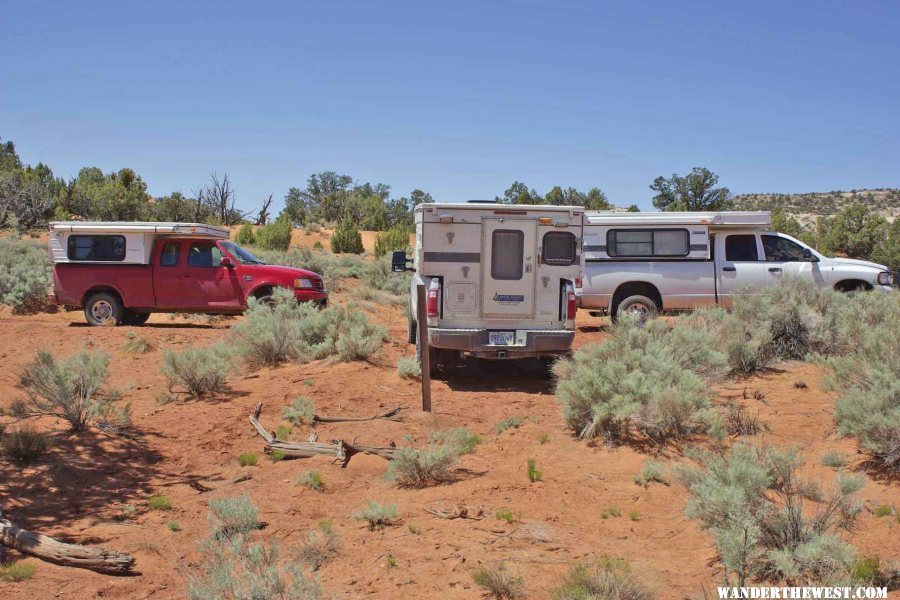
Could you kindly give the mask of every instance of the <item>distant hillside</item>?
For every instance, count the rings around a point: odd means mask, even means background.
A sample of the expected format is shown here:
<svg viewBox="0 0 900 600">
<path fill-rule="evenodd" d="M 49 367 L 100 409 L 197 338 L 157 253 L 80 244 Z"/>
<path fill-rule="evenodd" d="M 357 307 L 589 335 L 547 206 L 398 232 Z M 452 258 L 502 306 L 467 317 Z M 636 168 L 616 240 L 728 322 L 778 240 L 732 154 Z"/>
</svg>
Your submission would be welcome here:
<svg viewBox="0 0 900 600">
<path fill-rule="evenodd" d="M 804 226 L 814 225 L 818 216 L 832 216 L 848 205 L 855 203 L 863 203 L 874 213 L 882 215 L 891 222 L 900 215 L 900 189 L 885 188 L 881 189 L 860 190 L 797 194 L 743 194 L 734 197 L 735 210 L 771 210 L 776 207 L 781 207 L 787 213 L 793 216 Z"/>
</svg>

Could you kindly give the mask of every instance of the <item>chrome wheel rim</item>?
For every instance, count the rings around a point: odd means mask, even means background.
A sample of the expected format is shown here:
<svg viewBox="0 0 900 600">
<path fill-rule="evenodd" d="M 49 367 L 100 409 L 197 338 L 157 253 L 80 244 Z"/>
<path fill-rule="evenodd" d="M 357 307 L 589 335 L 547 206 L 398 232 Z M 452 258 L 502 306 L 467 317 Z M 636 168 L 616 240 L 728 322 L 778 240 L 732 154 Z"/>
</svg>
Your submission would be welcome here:
<svg viewBox="0 0 900 600">
<path fill-rule="evenodd" d="M 627 312 L 632 315 L 636 316 L 639 320 L 643 321 L 647 320 L 651 316 L 651 312 L 650 308 L 646 305 L 641 303 L 636 303 L 628 307 Z"/>
<path fill-rule="evenodd" d="M 100 300 L 91 305 L 91 316 L 97 321 L 102 323 L 111 320 L 113 317 L 114 312 L 112 304 L 105 300 Z"/>
</svg>

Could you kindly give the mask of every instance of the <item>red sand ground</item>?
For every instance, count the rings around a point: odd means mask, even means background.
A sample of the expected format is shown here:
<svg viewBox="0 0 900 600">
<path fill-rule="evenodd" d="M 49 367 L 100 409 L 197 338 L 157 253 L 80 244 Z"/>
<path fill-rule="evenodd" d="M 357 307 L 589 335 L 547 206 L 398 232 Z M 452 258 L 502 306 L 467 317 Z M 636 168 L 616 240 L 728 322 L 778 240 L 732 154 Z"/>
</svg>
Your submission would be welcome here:
<svg viewBox="0 0 900 600">
<path fill-rule="evenodd" d="M 688 494 L 678 485 L 640 487 L 632 481 L 649 456 L 627 447 L 594 447 L 573 438 L 563 425 L 552 386 L 537 374 L 512 364 L 472 367 L 433 384 L 434 413 L 421 413 L 418 384 L 397 377 L 396 359 L 414 352 L 405 342 L 406 321 L 400 308 L 372 307 L 374 319 L 388 326 L 392 340 L 370 362 L 293 364 L 248 374 L 236 370 L 231 380 L 235 392 L 226 399 L 159 404 L 155 398 L 166 389 L 159 367 L 163 350 L 206 345 L 224 337 L 233 319 L 213 322 L 154 315 L 146 327 L 88 328 L 79 312 L 17 316 L 0 311 L 0 354 L 5 374 L 0 380 L 0 405 L 22 394 L 14 385 L 19 371 L 41 348 L 65 356 L 85 347 L 111 352 L 110 383 L 132 407 L 136 437 L 128 439 L 95 432 L 67 435 L 62 424 L 49 419 L 40 423 L 58 436 L 54 449 L 39 464 L 23 468 L 0 461 L 0 498 L 10 519 L 20 525 L 73 541 L 123 550 L 136 555 L 138 576 L 116 578 L 39 562 L 36 576 L 22 583 L 0 583 L 0 598 L 183 598 L 184 573 L 200 559 L 194 542 L 208 534 L 207 504 L 211 498 L 248 494 L 260 508 L 264 538 L 278 541 L 286 551 L 321 519 L 330 519 L 343 541 L 339 556 L 318 571 L 328 598 L 478 598 L 481 594 L 470 575 L 477 567 L 503 560 L 526 579 L 529 598 L 545 598 L 571 563 L 607 555 L 629 558 L 642 578 L 654 583 L 662 598 L 697 597 L 700 587 L 722 580 L 711 537 L 683 516 Z M 375 457 L 356 455 L 345 469 L 325 457 L 271 463 L 262 453 L 262 443 L 246 420 L 257 402 L 265 403 L 261 420 L 271 431 L 281 423 L 280 409 L 300 395 L 312 397 L 319 413 L 368 415 L 402 405 L 402 421 L 316 425 L 320 441 L 342 438 L 372 445 L 404 444 L 405 435 L 422 444 L 434 429 L 465 426 L 483 436 L 475 454 L 463 457 L 454 483 L 421 490 L 399 489 L 383 479 L 387 462 Z M 834 396 L 819 389 L 824 372 L 811 364 L 789 363 L 772 373 L 741 381 L 722 382 L 721 397 L 760 390 L 766 399 L 746 401 L 772 429 L 764 438 L 772 444 L 800 446 L 813 472 L 831 478 L 833 471 L 817 465 L 824 451 L 838 449 L 850 454 L 852 469 L 864 461 L 851 440 L 837 438 L 831 416 Z M 867 508 L 849 538 L 863 554 L 900 559 L 900 525 L 893 517 L 875 518 L 873 506 L 900 502 L 897 482 L 870 479 L 862 493 Z M 398 504 L 402 522 L 378 532 L 370 532 L 350 516 L 369 499 Z M 442 520 L 425 512 L 426 506 L 483 506 L 484 520 Z M 604 321 L 580 313 L 577 346 L 604 338 Z M 492 516 L 500 508 L 512 510 L 524 524 L 542 526 L 542 536 L 524 534 Z M 293 484 L 299 472 L 320 469 L 326 483 L 323 494 Z M 153 351 L 138 356 L 121 351 L 129 330 L 153 342 Z M 175 508 L 167 512 L 148 511 L 146 500 L 152 494 L 167 494 Z M 496 423 L 507 416 L 525 417 L 522 427 L 495 434 Z M 240 468 L 235 457 L 250 450 L 261 454 L 258 466 Z M 544 479 L 531 485 L 526 476 L 526 460 L 535 459 Z M 622 516 L 600 519 L 608 507 L 620 508 Z M 294 439 L 307 439 L 309 427 L 294 428 Z M 123 518 L 122 505 L 138 507 L 135 515 Z M 168 531 L 168 520 L 178 521 L 182 531 Z M 253 478 L 232 484 L 241 473 Z M 806 382 L 808 389 L 795 389 L 796 381 Z M 678 457 L 672 449 L 660 461 Z"/>
</svg>

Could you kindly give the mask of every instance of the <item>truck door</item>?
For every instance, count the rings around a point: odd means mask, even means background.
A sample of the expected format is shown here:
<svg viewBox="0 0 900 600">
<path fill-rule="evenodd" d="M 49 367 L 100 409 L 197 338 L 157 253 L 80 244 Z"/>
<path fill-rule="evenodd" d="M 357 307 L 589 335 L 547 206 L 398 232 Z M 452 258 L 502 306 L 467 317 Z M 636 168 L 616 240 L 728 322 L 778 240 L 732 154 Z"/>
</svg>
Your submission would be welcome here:
<svg viewBox="0 0 900 600">
<path fill-rule="evenodd" d="M 536 245 L 537 219 L 487 217 L 483 221 L 482 310 L 482 316 L 515 319 L 533 317 L 535 309 Z"/>
<path fill-rule="evenodd" d="M 183 271 L 182 289 L 185 308 L 198 309 L 206 308 L 213 309 L 221 308 L 232 309 L 241 308 L 242 294 L 235 270 L 220 265 L 220 259 L 225 255 L 213 241 L 189 241 L 185 243 L 186 249 L 186 265 Z"/>
<path fill-rule="evenodd" d="M 184 306 L 182 291 L 182 281 L 184 277 L 185 260 L 182 240 L 157 240 L 153 263 L 153 285 L 157 308 L 176 309 Z"/>
<path fill-rule="evenodd" d="M 785 278 L 801 278 L 813 282 L 821 288 L 827 284 L 824 275 L 819 267 L 818 260 L 802 246 L 796 242 L 786 237 L 776 233 L 765 233 L 761 235 L 763 248 L 768 266 L 768 282 L 773 285 Z"/>
<path fill-rule="evenodd" d="M 758 236 L 755 232 L 740 232 L 736 233 L 720 233 L 716 235 L 716 262 L 717 292 L 720 305 L 730 306 L 735 293 L 752 293 L 765 287 L 768 281 L 768 269 Z"/>
</svg>

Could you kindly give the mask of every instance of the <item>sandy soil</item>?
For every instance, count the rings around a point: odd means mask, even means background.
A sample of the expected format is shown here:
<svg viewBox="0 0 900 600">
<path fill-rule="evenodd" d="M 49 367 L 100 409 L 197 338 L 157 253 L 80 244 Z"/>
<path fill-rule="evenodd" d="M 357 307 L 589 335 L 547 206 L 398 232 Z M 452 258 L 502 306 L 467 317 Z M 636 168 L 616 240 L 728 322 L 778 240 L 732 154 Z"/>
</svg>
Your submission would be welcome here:
<svg viewBox="0 0 900 600">
<path fill-rule="evenodd" d="M 434 413 L 421 412 L 418 384 L 397 377 L 396 359 L 414 352 L 405 341 L 405 319 L 399 308 L 372 307 L 373 318 L 388 326 L 392 340 L 369 362 L 345 364 L 322 361 L 248 373 L 234 371 L 232 395 L 215 401 L 157 402 L 166 385 L 158 367 L 164 350 L 209 344 L 223 337 L 234 320 L 181 319 L 156 314 L 144 328 L 88 328 L 79 312 L 17 316 L 0 311 L 1 405 L 22 394 L 14 385 L 19 371 L 41 348 L 65 356 L 85 347 L 111 352 L 110 382 L 132 406 L 136 436 L 130 439 L 98 433 L 65 434 L 63 425 L 50 419 L 40 423 L 57 437 L 55 447 L 41 463 L 24 468 L 0 461 L 0 498 L 9 517 L 17 524 L 73 541 L 124 550 L 137 556 L 137 576 L 111 577 L 39 562 L 37 576 L 22 583 L 0 583 L 1 598 L 183 598 L 184 574 L 200 559 L 194 542 L 208 534 L 207 504 L 211 498 L 247 494 L 260 506 L 264 537 L 290 548 L 321 519 L 330 519 L 342 540 L 341 554 L 318 572 L 325 590 L 339 598 L 479 598 L 470 573 L 479 566 L 503 560 L 526 579 L 529 598 L 544 598 L 572 563 L 605 555 L 627 557 L 663 598 L 697 597 L 701 585 L 711 586 L 722 577 L 711 537 L 682 515 L 688 496 L 678 485 L 640 487 L 632 481 L 650 455 L 627 447 L 593 447 L 572 437 L 562 424 L 552 385 L 527 365 L 472 365 L 433 384 Z M 262 455 L 262 443 L 246 420 L 257 402 L 265 404 L 261 420 L 271 430 L 281 424 L 280 409 L 302 394 L 314 398 L 318 413 L 367 415 L 400 405 L 403 421 L 316 425 L 319 440 L 352 439 L 370 445 L 404 444 L 408 435 L 419 444 L 438 428 L 466 426 L 484 439 L 475 454 L 463 457 L 453 483 L 422 490 L 399 489 L 384 479 L 386 461 L 358 454 L 345 469 L 325 458 L 272 462 Z M 772 428 L 765 438 L 773 444 L 800 446 L 815 473 L 831 477 L 832 470 L 817 466 L 822 453 L 835 448 L 850 454 L 853 469 L 863 464 L 853 442 L 836 437 L 831 416 L 833 397 L 819 388 L 824 373 L 816 366 L 792 363 L 750 380 L 722 382 L 719 398 L 740 397 Z M 849 539 L 864 553 L 900 560 L 900 526 L 894 518 L 876 518 L 871 511 L 876 504 L 899 503 L 898 483 L 870 478 L 862 493 L 867 508 Z M 401 523 L 378 532 L 369 532 L 350 516 L 369 499 L 399 504 Z M 483 520 L 441 520 L 423 509 L 458 504 L 484 508 Z M 606 335 L 604 321 L 579 313 L 578 345 L 599 341 Z M 148 338 L 155 347 L 148 354 L 134 355 L 121 351 L 129 330 Z M 299 472 L 317 468 L 326 480 L 323 494 L 293 484 Z M 148 511 L 146 500 L 152 494 L 167 494 L 175 507 L 169 512 Z M 510 415 L 524 418 L 522 427 L 495 434 L 496 423 Z M 250 450 L 261 454 L 258 466 L 240 468 L 235 457 Z M 535 459 L 544 479 L 531 485 L 526 476 L 526 460 Z M 521 522 L 511 526 L 492 517 L 501 508 L 513 510 Z M 311 429 L 294 427 L 293 438 L 306 440 Z M 600 519 L 609 507 L 619 508 L 622 516 Z M 172 533 L 165 523 L 176 520 L 183 530 Z M 135 515 L 123 516 L 124 504 L 137 507 Z M 660 460 L 678 459 L 672 448 Z M 252 478 L 232 483 L 242 473 Z"/>
</svg>

